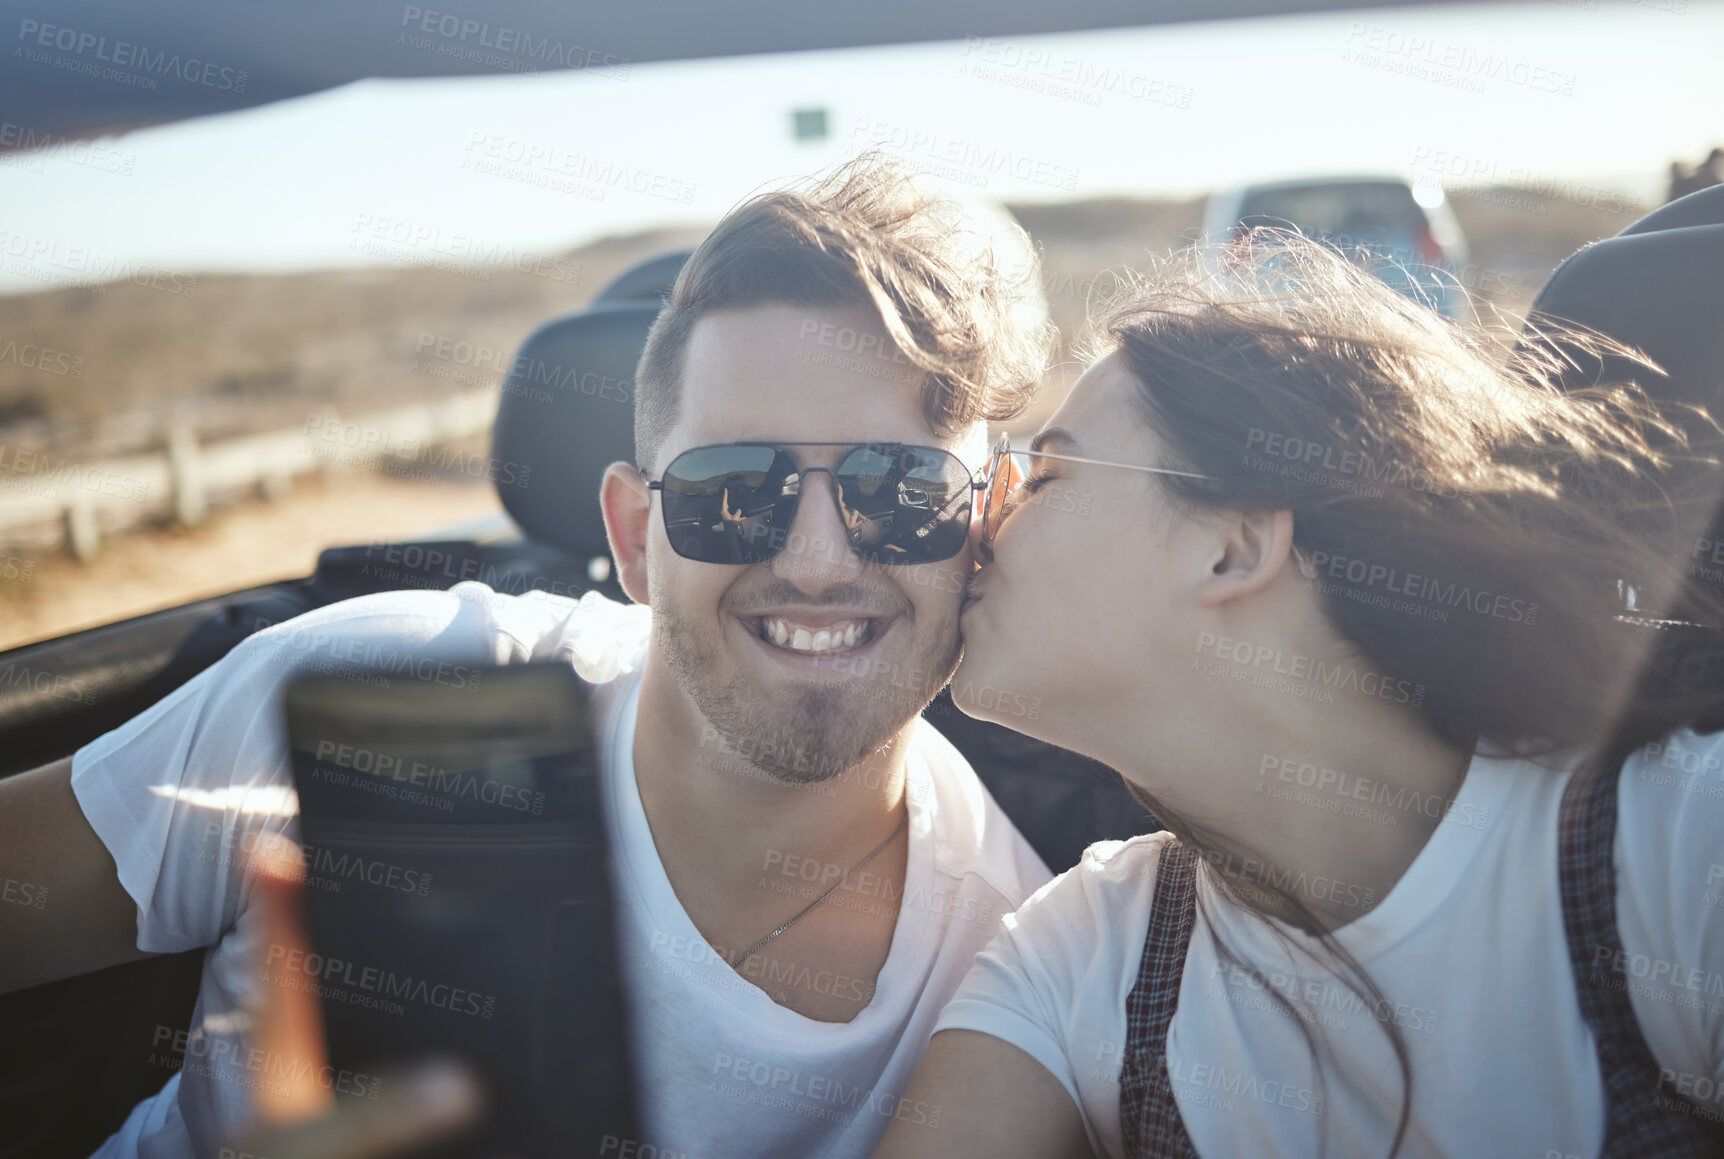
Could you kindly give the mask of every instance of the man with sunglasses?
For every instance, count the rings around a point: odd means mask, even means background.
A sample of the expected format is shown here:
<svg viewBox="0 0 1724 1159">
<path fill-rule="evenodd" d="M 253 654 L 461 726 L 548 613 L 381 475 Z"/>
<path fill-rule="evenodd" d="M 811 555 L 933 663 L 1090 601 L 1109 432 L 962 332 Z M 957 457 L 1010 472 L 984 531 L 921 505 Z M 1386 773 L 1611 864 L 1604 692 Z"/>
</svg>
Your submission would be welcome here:
<svg viewBox="0 0 1724 1159">
<path fill-rule="evenodd" d="M 981 504 L 986 422 L 1020 412 L 1039 374 L 1040 335 L 1014 311 L 1013 284 L 952 243 L 957 231 L 885 167 L 841 173 L 805 203 L 771 196 L 738 209 L 693 256 L 647 342 L 637 378 L 636 464 L 612 464 L 600 495 L 621 586 L 651 611 L 651 639 L 638 680 L 611 685 L 619 734 L 632 735 L 633 786 L 621 775 L 619 833 L 640 904 L 632 932 L 652 992 L 636 1031 L 656 1048 L 646 1086 L 657 1146 L 699 1154 L 864 1155 L 894 1119 L 938 1129 L 941 1108 L 904 1101 L 904 1079 L 925 1046 L 933 1019 L 999 920 L 1049 876 L 958 755 L 918 714 L 949 678 L 961 651 L 957 625 Z M 820 353 L 845 346 L 879 356 L 823 359 Z"/>
<path fill-rule="evenodd" d="M 185 1055 L 198 1058 L 136 1109 L 101 1155 L 208 1154 L 231 1142 L 248 1117 L 247 1027 L 281 997 L 256 981 L 263 925 L 240 852 L 292 827 L 279 700 L 294 672 L 332 658 L 401 654 L 452 666 L 563 659 L 593 683 L 621 946 L 631 1001 L 645 1130 L 606 1153 L 644 1156 L 867 1155 L 893 1120 L 939 1129 L 941 1109 L 902 1098 L 940 1009 L 1005 914 L 1050 877 L 959 755 L 918 714 L 950 677 L 960 654 L 958 623 L 984 484 L 985 424 L 1021 414 L 1040 376 L 1046 325 L 1022 308 L 1036 279 L 1032 258 L 1010 275 L 991 240 L 953 206 L 925 198 L 896 166 L 864 157 L 807 191 L 764 194 L 733 210 L 692 255 L 645 346 L 636 381 L 636 464 L 612 464 L 599 495 L 621 585 L 642 608 L 546 596 L 504 597 L 476 584 L 347 600 L 257 634 L 150 710 L 55 765 L 6 781 L 0 816 L 33 872 L 66 884 L 30 955 L 0 954 L 0 991 L 155 953 L 211 945 Z"/>
</svg>

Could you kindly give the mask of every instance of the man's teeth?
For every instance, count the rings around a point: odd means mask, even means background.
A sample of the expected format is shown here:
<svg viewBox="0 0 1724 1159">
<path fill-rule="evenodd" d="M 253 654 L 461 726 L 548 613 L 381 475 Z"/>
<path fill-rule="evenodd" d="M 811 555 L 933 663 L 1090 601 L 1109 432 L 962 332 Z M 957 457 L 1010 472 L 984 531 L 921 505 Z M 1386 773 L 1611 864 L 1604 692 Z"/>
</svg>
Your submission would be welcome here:
<svg viewBox="0 0 1724 1159">
<path fill-rule="evenodd" d="M 781 618 L 763 616 L 761 632 L 762 638 L 794 651 L 807 652 L 827 652 L 851 647 L 869 638 L 868 620 L 863 619 L 816 630 L 789 624 Z"/>
</svg>

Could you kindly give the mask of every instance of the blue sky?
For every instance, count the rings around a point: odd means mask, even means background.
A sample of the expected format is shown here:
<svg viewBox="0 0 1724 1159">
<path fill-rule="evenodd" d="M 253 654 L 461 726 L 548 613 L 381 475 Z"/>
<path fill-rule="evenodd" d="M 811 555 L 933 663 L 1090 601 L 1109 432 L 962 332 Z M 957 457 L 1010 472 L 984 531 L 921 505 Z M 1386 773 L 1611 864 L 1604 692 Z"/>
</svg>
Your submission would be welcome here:
<svg viewBox="0 0 1724 1159">
<path fill-rule="evenodd" d="M 817 171 L 874 144 L 995 199 L 1037 201 L 1112 195 L 1190 195 L 1245 181 L 1330 172 L 1434 173 L 1449 183 L 1527 183 L 1583 191 L 1596 183 L 1655 200 L 1672 157 L 1696 159 L 1724 139 L 1724 4 L 1703 0 L 1549 0 L 1503 7 L 1372 11 L 1072 35 L 633 66 L 624 72 L 368 82 L 268 107 L 140 131 L 53 156 L 14 155 L 0 165 L 0 293 L 28 292 L 66 281 L 71 269 L 93 278 L 146 268 L 182 272 L 298 270 L 432 260 L 530 262 L 600 236 L 668 224 L 710 222 L 748 193 Z M 823 142 L 795 142 L 789 128 L 795 108 L 826 108 L 831 132 Z"/>
</svg>

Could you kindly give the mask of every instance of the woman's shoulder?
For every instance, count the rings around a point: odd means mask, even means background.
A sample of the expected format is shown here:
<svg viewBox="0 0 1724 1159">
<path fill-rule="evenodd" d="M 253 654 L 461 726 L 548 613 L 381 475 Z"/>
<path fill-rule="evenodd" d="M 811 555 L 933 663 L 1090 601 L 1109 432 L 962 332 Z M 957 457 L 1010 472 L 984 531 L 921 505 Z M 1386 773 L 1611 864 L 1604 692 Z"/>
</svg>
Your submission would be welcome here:
<svg viewBox="0 0 1724 1159">
<path fill-rule="evenodd" d="M 1088 846 L 1077 864 L 1049 881 L 1024 902 L 1008 922 L 1022 934 L 1033 937 L 1042 931 L 1058 937 L 1087 931 L 1091 937 L 1129 931 L 1134 926 L 1138 940 L 1146 928 L 1162 851 L 1173 840 L 1173 834 L 1163 831 L 1127 839 L 1101 841 Z"/>
<path fill-rule="evenodd" d="M 1122 998 L 1135 976 L 1148 927 L 1159 853 L 1171 841 L 1171 834 L 1159 833 L 1122 840 L 1099 842 L 1086 849 L 1079 863 L 1044 885 L 1014 913 L 1005 916 L 996 937 L 979 956 L 958 997 L 942 1016 L 942 1025 L 979 1029 L 1017 1042 L 986 1016 L 974 1013 L 977 1005 L 1010 1008 L 1043 1023 L 1050 1037 L 1043 1044 L 1072 1041 L 1072 1012 L 1100 1003 L 1091 1014 L 1106 1021 L 1123 1012 Z"/>
<path fill-rule="evenodd" d="M 1716 850 L 1716 835 L 1724 821 L 1724 732 L 1700 733 L 1685 728 L 1644 746 L 1625 761 L 1618 785 L 1618 840 L 1639 838 L 1648 851 L 1657 850 L 1662 854 L 1705 853 L 1710 861 Z M 1702 847 L 1684 850 L 1698 838 Z"/>
<path fill-rule="evenodd" d="M 1095 842 L 1088 846 L 1072 872 L 1081 872 L 1100 881 L 1133 880 L 1146 871 L 1153 876 L 1164 848 L 1174 840 L 1174 835 L 1165 829 L 1123 840 L 1115 839 Z"/>
<path fill-rule="evenodd" d="M 1683 729 L 1646 745 L 1628 759 L 1636 780 L 1665 788 L 1677 788 L 1697 796 L 1724 799 L 1724 732 L 1699 733 L 1692 729 Z"/>
<path fill-rule="evenodd" d="M 1616 884 L 1615 915 L 1623 952 L 1611 969 L 1630 976 L 1630 992 L 1636 1018 L 1661 1066 L 1682 1073 L 1718 1074 L 1724 1057 L 1724 970 L 1724 813 L 1724 734 L 1682 730 L 1644 747 L 1626 761 L 1621 774 L 1615 842 Z"/>
<path fill-rule="evenodd" d="M 1624 762 L 1618 786 L 1618 839 L 1639 840 L 1647 857 L 1672 858 L 1679 864 L 1696 856 L 1708 863 L 1717 860 L 1719 832 L 1724 825 L 1724 732 L 1700 733 L 1685 728 L 1643 747 Z"/>
</svg>

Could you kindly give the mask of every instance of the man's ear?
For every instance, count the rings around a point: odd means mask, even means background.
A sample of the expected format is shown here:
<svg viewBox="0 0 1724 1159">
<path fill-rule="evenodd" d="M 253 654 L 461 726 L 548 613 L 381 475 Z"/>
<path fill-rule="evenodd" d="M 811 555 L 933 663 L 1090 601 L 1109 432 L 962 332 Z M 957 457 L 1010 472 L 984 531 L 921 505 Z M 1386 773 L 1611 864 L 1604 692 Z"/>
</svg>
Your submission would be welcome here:
<svg viewBox="0 0 1724 1159">
<path fill-rule="evenodd" d="M 650 606 L 646 564 L 646 544 L 650 520 L 652 492 L 638 469 L 630 463 L 620 461 L 611 464 L 604 474 L 601 486 L 600 503 L 612 557 L 617 569 L 618 582 L 626 594 L 638 604 Z"/>
<path fill-rule="evenodd" d="M 1264 590 L 1280 575 L 1293 549 L 1293 518 L 1291 510 L 1223 513 L 1219 518 L 1219 534 L 1212 556 L 1212 574 L 1201 582 L 1199 593 L 1199 605 L 1211 607 Z"/>
</svg>

